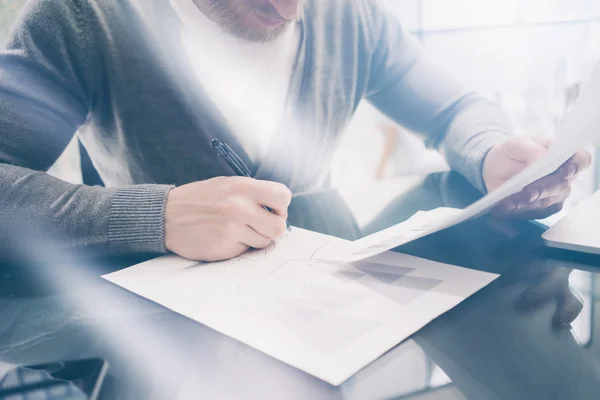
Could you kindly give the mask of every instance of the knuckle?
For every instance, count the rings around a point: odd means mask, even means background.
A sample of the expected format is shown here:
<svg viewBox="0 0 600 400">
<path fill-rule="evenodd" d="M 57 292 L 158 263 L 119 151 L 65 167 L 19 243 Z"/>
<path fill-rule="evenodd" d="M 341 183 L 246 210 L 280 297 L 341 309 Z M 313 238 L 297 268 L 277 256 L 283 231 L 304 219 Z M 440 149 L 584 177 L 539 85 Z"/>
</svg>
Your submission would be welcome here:
<svg viewBox="0 0 600 400">
<path fill-rule="evenodd" d="M 242 190 L 252 190 L 256 188 L 257 186 L 257 181 L 254 179 L 246 177 L 235 177 L 237 187 Z"/>
<path fill-rule="evenodd" d="M 277 236 L 277 238 L 281 237 L 285 232 L 287 228 L 287 226 L 285 220 L 282 218 L 277 218 L 278 221 L 275 227 L 275 232 Z"/>
<path fill-rule="evenodd" d="M 551 199 L 549 198 L 544 198 L 539 201 L 539 208 L 548 208 L 551 204 Z"/>
<path fill-rule="evenodd" d="M 239 191 L 239 185 L 240 185 L 238 177 L 223 176 L 221 177 L 213 178 L 215 182 L 218 186 L 218 190 L 223 196 L 227 196 L 235 194 Z"/>
<path fill-rule="evenodd" d="M 287 207 L 291 202 L 292 198 L 292 193 L 289 188 L 288 188 L 284 185 L 279 183 L 275 183 L 273 187 L 273 191 L 274 195 L 276 195 L 281 204 Z"/>
<path fill-rule="evenodd" d="M 286 229 L 286 225 L 285 220 L 279 217 L 275 217 L 270 225 L 268 231 L 267 236 L 272 240 L 276 240 L 280 238 L 282 236 Z"/>
<path fill-rule="evenodd" d="M 214 178 L 220 186 L 226 195 L 236 194 L 245 189 L 248 185 L 248 178 L 236 176 L 229 176 L 223 177 Z"/>
<path fill-rule="evenodd" d="M 539 193 L 540 195 L 543 193 L 542 189 L 534 186 L 530 186 L 525 190 L 523 192 L 523 196 L 526 201 L 532 198 Z"/>
<path fill-rule="evenodd" d="M 231 192 L 237 193 L 238 192 L 247 189 L 250 185 L 251 184 L 250 180 L 244 177 L 234 176 L 236 177 L 230 177 L 229 180 L 229 185 Z"/>
<path fill-rule="evenodd" d="M 223 194 L 223 196 L 226 196 L 230 194 L 234 191 L 234 182 L 233 182 L 231 177 L 217 177 L 212 179 L 212 180 L 217 186 L 217 191 Z"/>
<path fill-rule="evenodd" d="M 284 200 L 286 203 L 286 205 L 289 205 L 291 202 L 293 195 L 291 191 L 287 186 L 283 185 L 281 185 L 282 195 L 283 193 Z"/>
<path fill-rule="evenodd" d="M 575 164 L 584 168 L 586 168 L 591 162 L 591 155 L 588 150 L 583 150 L 579 152 L 573 157 L 573 159 Z"/>
<path fill-rule="evenodd" d="M 550 199 L 551 198 L 547 197 L 546 198 L 538 200 L 538 201 L 535 208 L 540 209 L 548 208 L 550 205 Z"/>
</svg>

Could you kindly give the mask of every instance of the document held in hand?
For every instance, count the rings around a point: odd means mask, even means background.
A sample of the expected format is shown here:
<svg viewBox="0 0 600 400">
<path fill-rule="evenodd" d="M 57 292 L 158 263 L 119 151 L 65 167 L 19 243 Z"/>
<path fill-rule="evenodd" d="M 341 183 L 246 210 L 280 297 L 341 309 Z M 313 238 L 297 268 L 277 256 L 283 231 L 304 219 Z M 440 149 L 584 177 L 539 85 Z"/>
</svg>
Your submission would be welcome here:
<svg viewBox="0 0 600 400">
<path fill-rule="evenodd" d="M 553 142 L 546 155 L 502 185 L 467 208 L 462 210 L 443 208 L 427 212 L 421 212 L 404 222 L 356 241 L 347 243 L 339 243 L 334 246 L 322 250 L 316 257 L 332 262 L 351 262 L 365 259 L 463 222 L 488 212 L 509 196 L 518 193 L 530 184 L 554 172 L 578 151 L 597 142 L 600 138 L 600 62 L 595 68 L 589 81 L 583 88 L 579 97 L 564 122 L 559 129 Z"/>
</svg>

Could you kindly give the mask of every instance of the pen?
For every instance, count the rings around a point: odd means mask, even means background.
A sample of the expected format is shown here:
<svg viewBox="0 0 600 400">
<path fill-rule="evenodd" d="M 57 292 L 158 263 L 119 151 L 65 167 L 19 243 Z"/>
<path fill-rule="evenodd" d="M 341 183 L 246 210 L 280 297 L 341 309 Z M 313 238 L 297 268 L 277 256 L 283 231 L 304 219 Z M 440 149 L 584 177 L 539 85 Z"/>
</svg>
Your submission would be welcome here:
<svg viewBox="0 0 600 400">
<path fill-rule="evenodd" d="M 224 159 L 237 175 L 251 178 L 251 172 L 244 163 L 242 159 L 226 144 L 217 139 L 211 139 L 211 146 L 217 153 L 220 157 Z M 272 213 L 274 212 L 269 207 L 263 206 L 264 209 Z M 288 222 L 286 220 L 286 226 L 288 231 L 291 231 L 291 228 Z"/>
</svg>

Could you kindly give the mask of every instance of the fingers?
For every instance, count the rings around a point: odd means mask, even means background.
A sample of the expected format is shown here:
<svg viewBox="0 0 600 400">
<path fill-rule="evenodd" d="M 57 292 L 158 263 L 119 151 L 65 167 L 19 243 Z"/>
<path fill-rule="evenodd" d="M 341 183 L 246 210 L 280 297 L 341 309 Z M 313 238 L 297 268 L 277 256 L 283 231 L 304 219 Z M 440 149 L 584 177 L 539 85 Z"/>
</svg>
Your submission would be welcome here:
<svg viewBox="0 0 600 400">
<path fill-rule="evenodd" d="M 268 207 L 277 215 L 287 220 L 287 209 L 291 202 L 292 194 L 290 190 L 284 185 L 274 182 L 257 180 L 249 178 L 240 178 L 239 187 L 260 205 Z"/>
<path fill-rule="evenodd" d="M 546 218 L 559 212 L 562 210 L 565 201 L 570 194 L 570 191 L 553 197 L 548 197 L 529 203 L 518 203 L 509 199 L 495 209 L 493 213 L 495 216 L 512 219 L 523 219 L 525 220 L 540 219 Z"/>
<path fill-rule="evenodd" d="M 176 188 L 170 191 L 165 209 L 165 247 L 170 251 L 188 259 L 207 261 L 216 261 L 235 257 L 244 252 L 249 248 L 265 248 L 282 236 L 286 229 L 287 208 L 291 201 L 291 193 L 286 187 L 278 183 L 266 182 L 244 177 L 218 177 L 211 179 L 193 183 Z M 273 209 L 274 213 L 264 209 L 262 205 L 267 205 Z"/>
<path fill-rule="evenodd" d="M 256 199 L 259 205 L 268 207 L 277 215 L 287 220 L 287 210 L 292 198 L 292 193 L 287 187 L 281 184 L 272 182 L 261 182 L 261 189 Z"/>
<path fill-rule="evenodd" d="M 292 195 L 289 189 L 283 185 L 275 182 L 263 181 L 242 177 L 232 177 L 227 180 L 230 186 L 228 191 L 237 195 L 223 202 L 226 206 L 225 214 L 230 216 L 233 223 L 243 226 L 244 235 L 239 241 L 255 248 L 262 248 L 269 245 L 271 241 L 279 239 L 286 230 L 287 209 L 291 201 Z M 254 234 L 247 232 L 246 227 L 254 232 Z M 268 206 L 270 210 L 263 209 Z"/>
<path fill-rule="evenodd" d="M 510 197 L 506 203 L 507 209 L 511 203 L 514 203 L 515 212 L 521 207 L 526 208 L 533 203 L 549 198 L 558 197 L 570 193 L 571 181 L 565 178 L 563 173 L 559 171 L 551 175 L 545 177 L 529 185 L 519 193 Z"/>
<path fill-rule="evenodd" d="M 591 165 L 592 159 L 591 155 L 588 151 L 584 150 L 578 152 L 560 167 L 558 171 L 567 179 L 571 179 L 577 176 L 581 172 L 587 168 Z"/>
<path fill-rule="evenodd" d="M 286 219 L 278 215 L 273 214 L 258 205 L 254 205 L 252 211 L 248 217 L 248 225 L 254 230 L 263 236 L 271 240 L 278 240 L 285 232 L 287 227 L 286 224 Z"/>
<path fill-rule="evenodd" d="M 500 207 L 494 210 L 492 214 L 497 217 L 500 218 L 518 220 L 531 220 L 544 219 L 556 214 L 562 210 L 564 206 L 564 203 L 556 203 L 546 208 L 526 211 L 517 212 L 513 212 L 507 213 Z"/>
<path fill-rule="evenodd" d="M 498 216 L 507 217 L 515 219 L 538 219 L 545 218 L 561 210 L 564 202 L 569 196 L 571 192 L 571 183 L 576 178 L 578 173 L 588 167 L 591 163 L 591 155 L 586 151 L 580 151 L 559 168 L 556 172 L 541 179 L 529 185 L 519 193 L 510 197 L 502 202 L 500 206 L 495 210 L 494 214 Z"/>
<path fill-rule="evenodd" d="M 250 248 L 259 249 L 263 249 L 269 247 L 273 241 L 271 239 L 257 232 L 249 226 L 245 226 L 247 227 L 240 232 L 239 242 L 244 245 Z"/>
<path fill-rule="evenodd" d="M 215 262 L 236 257 L 246 252 L 250 247 L 246 245 L 238 242 L 230 242 L 232 243 L 225 244 L 219 243 L 218 246 L 207 246 L 210 247 L 198 253 L 194 252 L 194 250 L 185 251 L 182 253 L 180 252 L 176 253 L 185 258 L 192 260 L 210 262 Z M 192 243 L 190 247 L 194 246 L 196 249 L 199 247 L 197 243 Z"/>
<path fill-rule="evenodd" d="M 233 226 L 232 232 L 236 226 L 241 228 L 245 233 L 245 227 L 247 226 L 259 234 L 271 240 L 277 240 L 282 236 L 286 229 L 286 221 L 285 219 L 266 210 L 261 206 L 257 204 L 254 200 L 247 198 L 234 198 L 224 201 L 222 206 L 224 215 L 228 218 L 229 224 Z"/>
<path fill-rule="evenodd" d="M 575 179 L 580 172 L 588 168 L 591 163 L 591 156 L 589 152 L 585 151 L 580 151 L 563 164 L 557 171 L 531 184 L 523 191 L 525 197 L 531 201 L 547 197 L 555 196 L 565 192 L 569 189 L 571 180 Z"/>
</svg>

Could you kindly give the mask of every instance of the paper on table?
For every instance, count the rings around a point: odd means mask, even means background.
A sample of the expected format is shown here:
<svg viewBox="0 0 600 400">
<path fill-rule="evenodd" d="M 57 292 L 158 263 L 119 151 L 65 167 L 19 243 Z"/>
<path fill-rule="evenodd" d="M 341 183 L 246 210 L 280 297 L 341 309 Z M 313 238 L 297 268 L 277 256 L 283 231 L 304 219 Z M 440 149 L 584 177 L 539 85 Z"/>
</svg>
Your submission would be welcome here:
<svg viewBox="0 0 600 400">
<path fill-rule="evenodd" d="M 598 62 L 588 83 L 584 86 L 578 99 L 564 122 L 559 129 L 553 143 L 545 156 L 490 193 L 462 211 L 460 210 L 444 208 L 425 213 L 418 213 L 412 218 L 400 224 L 348 244 L 338 244 L 322 250 L 316 257 L 333 262 L 351 262 L 367 258 L 437 232 L 488 212 L 506 198 L 520 192 L 528 185 L 554 172 L 578 151 L 599 140 L 600 134 L 600 64 Z"/>
<path fill-rule="evenodd" d="M 397 253 L 389 252 L 359 263 L 336 265 L 315 260 L 317 250 L 342 239 L 294 228 L 272 247 L 265 250 L 249 252 L 232 260 L 214 263 L 197 263 L 172 256 L 163 257 L 104 276 L 109 281 L 244 343 L 334 385 L 338 385 L 434 319 L 494 280 L 498 275 L 443 264 Z"/>
</svg>

